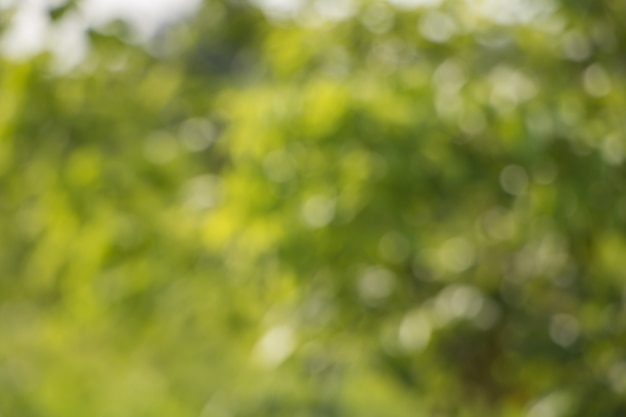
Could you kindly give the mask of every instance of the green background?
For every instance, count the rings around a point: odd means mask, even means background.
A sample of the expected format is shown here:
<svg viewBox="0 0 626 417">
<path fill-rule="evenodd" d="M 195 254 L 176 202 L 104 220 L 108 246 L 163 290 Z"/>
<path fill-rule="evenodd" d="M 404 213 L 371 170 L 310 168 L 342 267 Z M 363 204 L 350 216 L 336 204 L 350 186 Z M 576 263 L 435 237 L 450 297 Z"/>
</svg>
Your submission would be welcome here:
<svg viewBox="0 0 626 417">
<path fill-rule="evenodd" d="M 132 28 L 121 21 L 85 32 L 91 51 L 80 65 L 62 72 L 54 69 L 54 58 L 46 52 L 25 60 L 0 60 L 0 416 L 84 417 L 161 416 L 387 416 L 619 417 L 626 415 L 626 177 L 623 164 L 626 141 L 626 3 L 620 1 L 514 2 L 448 1 L 433 7 L 408 8 L 372 1 L 353 3 L 353 14 L 342 19 L 321 16 L 324 2 L 308 3 L 292 14 L 264 11 L 243 1 L 205 2 L 195 17 L 174 25 L 146 43 L 133 42 Z M 71 2 L 49 13 L 54 25 L 80 10 L 80 2 Z M 13 11 L 4 9 L 1 20 L 6 28 Z"/>
</svg>

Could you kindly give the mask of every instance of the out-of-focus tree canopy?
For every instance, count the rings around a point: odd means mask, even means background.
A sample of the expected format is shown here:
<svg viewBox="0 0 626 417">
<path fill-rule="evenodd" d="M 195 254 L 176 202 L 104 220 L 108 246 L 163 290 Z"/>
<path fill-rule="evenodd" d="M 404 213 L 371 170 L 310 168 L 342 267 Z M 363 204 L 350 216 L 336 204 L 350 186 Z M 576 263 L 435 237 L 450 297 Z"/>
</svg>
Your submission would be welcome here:
<svg viewBox="0 0 626 417">
<path fill-rule="evenodd" d="M 361 417 L 577 417 L 626 415 L 626 176 L 626 3 L 622 1 L 327 1 L 303 2 L 230 0 L 204 2 L 195 17 L 164 29 L 144 44 L 133 41 L 133 28 L 120 21 L 85 31 L 90 50 L 78 66 L 60 71 L 51 52 L 20 61 L 3 59 L 0 68 L 0 415 L 27 417 L 314 416 Z M 52 27 L 81 15 L 81 1 L 51 8 Z M 15 9 L 3 10 L 2 27 L 8 27 Z"/>
</svg>

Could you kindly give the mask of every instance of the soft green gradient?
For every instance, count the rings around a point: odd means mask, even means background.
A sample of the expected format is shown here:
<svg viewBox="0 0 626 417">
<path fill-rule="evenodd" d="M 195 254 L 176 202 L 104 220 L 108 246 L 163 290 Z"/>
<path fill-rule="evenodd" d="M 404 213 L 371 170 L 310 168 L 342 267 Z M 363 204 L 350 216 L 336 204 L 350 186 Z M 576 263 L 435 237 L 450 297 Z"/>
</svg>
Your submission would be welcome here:
<svg viewBox="0 0 626 417">
<path fill-rule="evenodd" d="M 341 417 L 620 417 L 626 415 L 626 177 L 623 164 L 626 126 L 626 3 L 570 1 L 548 7 L 546 2 L 518 2 L 520 9 L 480 8 L 493 2 L 449 2 L 418 8 L 363 1 L 341 10 L 322 1 L 299 10 L 258 9 L 236 0 L 206 3 L 194 19 L 169 29 L 148 45 L 129 45 L 128 29 L 121 21 L 88 34 L 91 50 L 82 65 L 61 74 L 46 54 L 21 62 L 0 61 L 0 415 L 24 417 L 336 416 Z M 57 25 L 79 2 L 51 13 Z"/>
</svg>

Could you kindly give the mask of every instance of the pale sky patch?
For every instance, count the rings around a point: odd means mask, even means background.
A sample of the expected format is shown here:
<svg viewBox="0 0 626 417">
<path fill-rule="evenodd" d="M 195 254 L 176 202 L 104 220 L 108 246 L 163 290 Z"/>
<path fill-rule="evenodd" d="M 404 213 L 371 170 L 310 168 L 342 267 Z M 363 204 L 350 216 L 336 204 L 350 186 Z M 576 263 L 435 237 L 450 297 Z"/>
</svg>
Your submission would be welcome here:
<svg viewBox="0 0 626 417">
<path fill-rule="evenodd" d="M 76 11 L 64 16 L 61 21 L 51 24 L 48 11 L 64 4 L 65 0 L 0 0 L 0 9 L 15 7 L 16 11 L 8 28 L 0 41 L 0 53 L 14 59 L 26 59 L 45 50 L 50 50 L 57 59 L 55 65 L 61 68 L 71 68 L 83 59 L 88 50 L 85 33 L 88 28 L 101 28 L 118 19 L 129 23 L 138 41 L 145 41 L 151 38 L 163 25 L 170 24 L 190 16 L 201 6 L 201 0 L 86 0 L 81 3 Z"/>
</svg>

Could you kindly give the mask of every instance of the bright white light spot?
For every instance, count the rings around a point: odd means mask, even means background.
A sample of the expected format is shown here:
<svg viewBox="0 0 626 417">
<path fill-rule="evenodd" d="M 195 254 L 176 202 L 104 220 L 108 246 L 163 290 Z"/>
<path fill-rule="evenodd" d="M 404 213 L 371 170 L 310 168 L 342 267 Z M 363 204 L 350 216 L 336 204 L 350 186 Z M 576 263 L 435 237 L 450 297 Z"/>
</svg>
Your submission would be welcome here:
<svg viewBox="0 0 626 417">
<path fill-rule="evenodd" d="M 530 241 L 516 254 L 514 262 L 516 273 L 520 278 L 527 278 L 539 275 L 545 275 L 555 277 L 559 274 L 567 267 L 569 255 L 567 249 L 567 242 L 561 235 L 554 233 L 545 233 L 541 238 L 535 241 Z"/>
<path fill-rule="evenodd" d="M 531 99 L 537 94 L 538 89 L 535 83 L 526 75 L 518 71 L 503 65 L 499 65 L 490 74 L 490 80 L 492 88 L 489 100 L 491 105 L 498 111 L 502 113 L 507 113 L 513 110 L 518 104 Z"/>
<path fill-rule="evenodd" d="M 406 314 L 401 323 L 398 332 L 398 339 L 400 344 L 405 350 L 412 351 L 424 349 L 430 340 L 432 331 L 432 326 L 426 314 L 419 310 L 415 310 Z"/>
<path fill-rule="evenodd" d="M 553 13 L 556 7 L 553 1 L 547 0 L 464 0 L 470 11 L 482 17 L 496 22 L 500 24 L 509 25 L 534 22 L 541 17 L 548 17 Z"/>
<path fill-rule="evenodd" d="M 457 24 L 455 22 L 449 15 L 436 11 L 431 11 L 424 15 L 419 22 L 419 29 L 421 34 L 428 40 L 439 43 L 446 43 L 458 30 Z"/>
<path fill-rule="evenodd" d="M 220 201 L 221 193 L 219 177 L 211 175 L 203 175 L 190 179 L 184 186 L 185 204 L 190 208 L 199 210 L 209 208 L 214 206 Z"/>
<path fill-rule="evenodd" d="M 467 77 L 461 63 L 451 57 L 439 65 L 433 74 L 433 80 L 437 89 L 448 95 L 457 94 L 461 88 L 467 83 Z"/>
<path fill-rule="evenodd" d="M 483 214 L 480 219 L 481 227 L 487 238 L 499 241 L 506 241 L 511 239 L 515 234 L 517 230 L 517 225 L 512 215 L 502 208 L 493 208 Z"/>
<path fill-rule="evenodd" d="M 611 387 L 616 393 L 621 394 L 626 394 L 626 361 L 616 363 L 611 366 L 608 372 L 608 379 Z"/>
<path fill-rule="evenodd" d="M 477 288 L 469 285 L 449 285 L 442 290 L 437 297 L 435 303 L 435 308 L 437 315 L 443 322 L 454 319 L 470 319 L 476 317 L 481 311 L 483 304 L 483 296 Z"/>
<path fill-rule="evenodd" d="M 25 2 L 23 6 L 19 8 L 6 32 L 3 35 L 0 47 L 2 54 L 15 59 L 21 59 L 26 58 L 41 52 L 45 45 L 45 38 L 49 24 L 48 19 L 41 7 L 35 2 Z"/>
<path fill-rule="evenodd" d="M 275 182 L 286 182 L 291 180 L 295 177 L 296 171 L 296 162 L 289 152 L 282 150 L 275 150 L 267 155 L 264 161 L 264 169 L 269 179 Z"/>
<path fill-rule="evenodd" d="M 591 55 L 591 45 L 589 41 L 580 31 L 575 30 L 571 30 L 565 34 L 562 41 L 562 53 L 565 58 L 574 61 L 583 61 Z"/>
<path fill-rule="evenodd" d="M 458 237 L 446 240 L 437 253 L 439 262 L 442 266 L 444 268 L 453 272 L 462 272 L 471 267 L 474 262 L 475 256 L 475 252 L 473 244 L 463 237 Z"/>
<path fill-rule="evenodd" d="M 458 125 L 461 130 L 468 135 L 475 135 L 481 133 L 487 127 L 487 122 L 484 116 L 482 111 L 477 107 L 464 107 L 458 118 Z"/>
<path fill-rule="evenodd" d="M 60 72 L 66 72 L 80 63 L 88 53 L 88 43 L 85 36 L 86 24 L 83 18 L 78 13 L 72 13 L 50 27 L 50 31 L 48 35 L 48 47 L 55 57 L 55 69 Z"/>
<path fill-rule="evenodd" d="M 407 8 L 432 7 L 439 6 L 442 2 L 442 0 L 390 0 L 388 1 L 398 7 Z"/>
<path fill-rule="evenodd" d="M 180 20 L 191 15 L 201 4 L 201 0 L 86 0 L 79 2 L 76 13 L 65 17 L 55 24 L 50 24 L 49 9 L 66 4 L 65 0 L 26 0 L 20 1 L 0 0 L 0 9 L 15 6 L 17 10 L 7 31 L 3 34 L 0 49 L 2 54 L 16 59 L 26 58 L 41 52 L 47 47 L 56 57 L 55 69 L 62 72 L 76 65 L 87 53 L 87 40 L 85 36 L 85 28 L 90 27 L 100 28 L 117 19 L 128 21 L 138 40 L 144 41 L 155 35 L 160 27 Z"/>
<path fill-rule="evenodd" d="M 623 142 L 618 134 L 612 134 L 607 137 L 604 141 L 601 148 L 601 153 L 603 158 L 608 164 L 613 165 L 618 165 L 622 163 L 624 159 L 624 151 Z"/>
<path fill-rule="evenodd" d="M 445 119 L 449 119 L 455 116 L 461 118 L 464 112 L 464 104 L 462 100 L 462 95 L 458 93 L 465 84 L 467 80 L 463 67 L 457 60 L 450 58 L 437 67 L 433 74 L 433 82 L 436 89 L 435 102 L 436 109 L 439 115 Z"/>
<path fill-rule="evenodd" d="M 180 140 L 183 146 L 188 150 L 192 152 L 198 152 L 206 149 L 215 141 L 216 135 L 216 130 L 212 123 L 209 120 L 200 118 L 193 118 L 185 121 L 180 128 Z"/>
<path fill-rule="evenodd" d="M 148 39 L 155 34 L 159 27 L 165 24 L 169 24 L 191 15 L 201 4 L 201 0 L 85 0 L 80 6 L 81 11 L 89 23 L 97 27 L 101 27 L 117 19 L 128 21 L 135 30 L 138 37 L 142 40 Z"/>
<path fill-rule="evenodd" d="M 503 190 L 509 194 L 516 196 L 525 192 L 528 184 L 528 176 L 525 169 L 517 165 L 509 165 L 503 169 L 500 175 L 500 182 Z"/>
<path fill-rule="evenodd" d="M 352 16 L 356 12 L 357 6 L 353 0 L 317 0 L 315 3 L 315 9 L 322 17 L 334 20 L 343 20 Z"/>
<path fill-rule="evenodd" d="M 316 195 L 306 200 L 302 207 L 301 214 L 303 219 L 310 227 L 319 228 L 326 226 L 332 221 L 335 215 L 335 209 L 336 203 L 334 199 L 324 195 Z"/>
<path fill-rule="evenodd" d="M 358 282 L 358 290 L 361 297 L 367 302 L 378 302 L 384 299 L 390 295 L 394 286 L 394 276 L 391 271 L 381 267 L 373 267 L 367 269 L 361 276 Z"/>
<path fill-rule="evenodd" d="M 393 15 L 389 9 L 390 8 L 383 3 L 374 3 L 367 8 L 363 14 L 361 20 L 368 30 L 377 34 L 382 34 L 388 32 L 391 28 L 393 24 Z"/>
<path fill-rule="evenodd" d="M 578 339 L 579 333 L 579 327 L 578 322 L 573 316 L 562 314 L 557 314 L 552 319 L 550 323 L 549 332 L 550 336 L 555 343 L 563 347 L 569 347 Z"/>
<path fill-rule="evenodd" d="M 601 97 L 606 95 L 612 90 L 612 84 L 608 74 L 600 64 L 592 64 L 583 72 L 583 84 L 587 93 L 595 97 Z"/>
<path fill-rule="evenodd" d="M 272 328 L 263 335 L 254 348 L 254 356 L 264 365 L 270 367 L 276 367 L 291 355 L 295 347 L 295 340 L 292 328 L 286 325 L 280 325 Z"/>
<path fill-rule="evenodd" d="M 571 399 L 567 394 L 560 392 L 554 392 L 540 399 L 532 404 L 527 413 L 527 417 L 559 417 L 565 414 L 571 406 Z"/>
<path fill-rule="evenodd" d="M 253 3 L 260 8 L 271 18 L 280 20 L 295 17 L 304 6 L 303 0 L 252 0 Z"/>
</svg>

